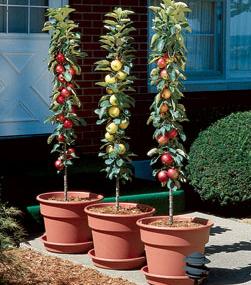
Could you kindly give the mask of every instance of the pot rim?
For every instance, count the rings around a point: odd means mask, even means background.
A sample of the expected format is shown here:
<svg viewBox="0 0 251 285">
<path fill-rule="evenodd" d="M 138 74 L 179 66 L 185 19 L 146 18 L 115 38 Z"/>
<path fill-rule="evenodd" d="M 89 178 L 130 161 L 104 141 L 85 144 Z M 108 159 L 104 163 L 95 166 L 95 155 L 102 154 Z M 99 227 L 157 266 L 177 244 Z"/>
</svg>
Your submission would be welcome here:
<svg viewBox="0 0 251 285">
<path fill-rule="evenodd" d="M 49 200 L 42 197 L 46 195 L 50 195 L 52 196 L 56 194 L 64 194 L 64 192 L 62 191 L 50 191 L 52 192 L 48 192 L 42 193 L 36 196 L 36 200 L 40 202 L 40 203 L 63 205 L 69 204 L 76 205 L 84 204 L 92 202 L 93 203 L 95 203 L 103 199 L 105 197 L 102 195 L 87 191 L 68 191 L 68 194 L 74 194 L 81 195 L 86 194 L 92 196 L 93 194 L 93 200 L 87 201 L 65 201 Z"/>
<path fill-rule="evenodd" d="M 148 215 L 149 213 L 154 214 L 156 211 L 157 210 L 153 207 L 149 205 L 131 202 L 121 202 L 120 205 L 136 205 L 134 206 L 141 205 L 149 208 L 149 211 L 141 213 L 135 214 L 115 214 L 99 213 L 91 211 L 90 208 L 98 206 L 99 207 L 113 205 L 115 205 L 115 202 L 106 202 L 102 203 L 93 204 L 86 206 L 84 210 L 85 212 L 86 213 L 91 216 L 104 217 L 108 217 L 119 218 L 124 217 L 122 218 L 129 217 L 141 217 L 147 214 Z"/>
<path fill-rule="evenodd" d="M 198 220 L 206 222 L 206 224 L 201 224 L 201 226 L 199 227 L 170 227 L 166 226 L 162 227 L 151 225 L 150 226 L 148 222 L 152 222 L 153 220 L 164 219 L 162 218 L 166 218 L 169 216 L 159 216 L 145 217 L 140 219 L 136 222 L 138 226 L 142 229 L 149 230 L 170 231 L 189 231 L 198 230 L 204 228 L 209 228 L 213 226 L 214 224 L 212 221 L 204 218 L 196 217 L 198 216 L 179 215 L 175 215 L 174 218 L 178 218 L 188 220 L 188 219 L 192 221 L 197 218 Z"/>
</svg>

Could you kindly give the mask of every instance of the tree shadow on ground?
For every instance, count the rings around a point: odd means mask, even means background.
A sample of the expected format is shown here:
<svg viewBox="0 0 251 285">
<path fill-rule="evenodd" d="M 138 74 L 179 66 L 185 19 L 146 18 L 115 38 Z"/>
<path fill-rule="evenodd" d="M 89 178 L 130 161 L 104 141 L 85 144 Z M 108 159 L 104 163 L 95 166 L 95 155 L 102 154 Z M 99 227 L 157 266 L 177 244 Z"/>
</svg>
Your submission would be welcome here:
<svg viewBox="0 0 251 285">
<path fill-rule="evenodd" d="M 222 285 L 247 284 L 251 284 L 249 281 L 251 281 L 251 264 L 250 264 L 246 267 L 234 269 L 220 268 L 210 268 L 210 271 L 208 279 L 205 283 L 205 284 L 212 285 Z"/>
<path fill-rule="evenodd" d="M 211 255 L 217 253 L 227 253 L 241 251 L 250 251 L 251 253 L 251 240 L 250 242 L 246 241 L 241 241 L 236 243 L 225 245 L 211 245 L 206 247 L 206 255 Z"/>
<path fill-rule="evenodd" d="M 215 226 L 211 228 L 210 233 L 211 236 L 215 236 L 217 234 L 221 234 L 228 231 L 230 231 L 232 230 L 228 228 L 224 228 L 220 226 Z"/>
</svg>

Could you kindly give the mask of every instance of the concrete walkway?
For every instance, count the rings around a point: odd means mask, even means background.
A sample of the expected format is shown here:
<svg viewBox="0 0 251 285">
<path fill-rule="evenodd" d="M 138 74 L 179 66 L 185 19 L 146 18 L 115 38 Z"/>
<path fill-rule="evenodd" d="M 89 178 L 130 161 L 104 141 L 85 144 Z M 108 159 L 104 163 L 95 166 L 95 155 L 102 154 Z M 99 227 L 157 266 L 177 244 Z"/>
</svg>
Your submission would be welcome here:
<svg viewBox="0 0 251 285">
<path fill-rule="evenodd" d="M 225 285 L 240 284 L 251 285 L 251 224 L 245 224 L 234 220 L 221 218 L 196 212 L 189 215 L 203 217 L 212 220 L 214 223 L 211 233 L 210 240 L 206 248 L 206 253 L 207 257 L 211 262 L 208 266 L 210 269 L 210 274 L 206 284 L 211 285 Z M 101 272 L 111 276 L 125 278 L 139 285 L 147 285 L 144 276 L 139 270 L 125 271 L 119 271 L 105 270 L 97 268 L 92 265 L 92 262 L 86 254 L 55 254 L 44 251 L 43 245 L 38 238 L 35 238 L 26 243 L 22 244 L 23 247 L 29 247 L 44 253 L 54 256 L 58 256 L 89 267 L 94 268 Z"/>
</svg>

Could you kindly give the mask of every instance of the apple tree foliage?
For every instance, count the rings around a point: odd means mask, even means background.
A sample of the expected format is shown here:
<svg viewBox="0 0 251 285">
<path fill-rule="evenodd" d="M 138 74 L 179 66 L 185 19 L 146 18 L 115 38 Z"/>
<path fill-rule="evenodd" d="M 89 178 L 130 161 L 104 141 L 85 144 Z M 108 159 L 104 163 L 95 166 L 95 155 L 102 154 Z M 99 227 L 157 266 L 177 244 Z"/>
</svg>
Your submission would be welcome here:
<svg viewBox="0 0 251 285">
<path fill-rule="evenodd" d="M 77 60 L 87 55 L 80 50 L 80 33 L 76 31 L 78 24 L 77 24 L 69 18 L 71 13 L 76 10 L 67 6 L 60 8 L 49 8 L 47 11 L 47 16 L 49 17 L 49 21 L 45 22 L 43 31 L 50 31 L 51 39 L 49 49 L 49 56 L 48 69 L 54 74 L 53 83 L 53 88 L 51 98 L 50 109 L 52 113 L 45 122 L 49 122 L 55 125 L 55 129 L 48 139 L 48 144 L 55 142 L 51 152 L 54 153 L 54 152 L 58 153 L 58 158 L 55 164 L 55 166 L 59 172 L 65 169 L 65 177 L 67 166 L 72 165 L 72 159 L 76 157 L 75 150 L 71 146 L 75 143 L 76 137 L 74 126 L 78 126 L 85 123 L 85 121 L 77 116 L 77 110 L 81 105 L 80 101 L 77 95 L 76 90 L 78 87 L 74 77 L 82 72 Z"/>
<path fill-rule="evenodd" d="M 186 139 L 181 123 L 187 120 L 185 108 L 179 101 L 183 96 L 182 92 L 183 88 L 182 81 L 186 79 L 184 74 L 186 63 L 186 49 L 184 41 L 184 31 L 191 31 L 185 14 L 190 11 L 185 3 L 171 0 L 162 0 L 160 6 L 150 8 L 154 14 L 153 25 L 153 29 L 154 33 L 151 39 L 151 50 L 149 63 L 155 66 L 151 69 L 151 84 L 157 87 L 157 93 L 150 108 L 151 112 L 148 120 L 148 124 L 152 123 L 155 129 L 153 137 L 157 142 L 157 146 L 149 151 L 148 155 L 152 157 L 151 164 L 156 164 L 157 168 L 153 171 L 153 175 L 158 177 L 163 186 L 167 186 L 170 192 L 171 204 L 169 205 L 170 215 L 172 217 L 172 191 L 177 190 L 180 186 L 180 182 L 185 182 L 185 175 L 183 169 L 184 162 L 187 158 L 182 142 Z M 164 159 L 161 157 L 165 154 L 169 155 L 169 163 L 163 163 Z"/>
<path fill-rule="evenodd" d="M 108 54 L 105 59 L 96 62 L 96 70 L 107 72 L 103 82 L 97 82 L 96 84 L 106 89 L 106 95 L 102 96 L 99 102 L 98 109 L 94 110 L 98 116 L 97 125 L 106 124 L 106 130 L 105 137 L 102 141 L 102 144 L 99 156 L 104 158 L 106 174 L 109 179 L 116 179 L 116 195 L 118 201 L 118 195 L 119 181 L 125 182 L 131 180 L 132 174 L 130 157 L 134 154 L 130 151 L 128 142 L 129 138 L 126 136 L 126 132 L 131 114 L 129 109 L 134 106 L 135 103 L 133 98 L 126 93 L 135 91 L 132 87 L 135 77 L 131 75 L 131 70 L 133 66 L 134 52 L 133 44 L 133 38 L 130 34 L 136 29 L 132 26 L 133 23 L 129 17 L 134 12 L 127 10 L 123 10 L 120 8 L 116 8 L 111 12 L 106 14 L 106 18 L 104 21 L 104 26 L 107 30 L 107 34 L 100 36 L 101 47 L 106 50 Z"/>
</svg>

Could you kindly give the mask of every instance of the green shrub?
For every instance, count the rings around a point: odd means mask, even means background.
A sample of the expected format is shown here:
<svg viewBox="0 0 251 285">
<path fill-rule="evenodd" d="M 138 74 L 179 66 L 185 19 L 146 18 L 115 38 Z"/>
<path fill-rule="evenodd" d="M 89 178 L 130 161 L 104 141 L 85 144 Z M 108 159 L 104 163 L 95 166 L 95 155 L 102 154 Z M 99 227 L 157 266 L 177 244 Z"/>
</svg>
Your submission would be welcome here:
<svg viewBox="0 0 251 285">
<path fill-rule="evenodd" d="M 18 246 L 19 244 L 23 239 L 25 235 L 24 231 L 22 227 L 18 222 L 16 219 L 21 213 L 19 210 L 13 207 L 9 207 L 0 201 L 0 262 L 2 262 L 3 255 L 2 254 L 3 250 L 12 247 Z"/>
<path fill-rule="evenodd" d="M 251 202 L 251 112 L 242 112 L 238 113 L 234 113 L 214 123 L 207 129 L 201 132 L 198 137 L 193 143 L 190 150 L 190 156 L 189 163 L 187 167 L 190 183 L 199 193 L 203 200 L 210 200 L 213 202 L 217 202 L 222 205 L 234 205 L 241 202 Z"/>
<path fill-rule="evenodd" d="M 0 201 L 0 264 L 7 268 L 7 272 L 12 270 L 16 274 L 22 274 L 22 269 L 18 262 L 12 257 L 7 254 L 6 249 L 13 247 L 18 246 L 21 241 L 23 241 L 25 235 L 24 231 L 22 227 L 17 220 L 17 217 L 21 215 L 21 211 L 14 207 L 9 207 L 5 204 Z M 5 274 L 2 272 L 0 275 L 0 285 L 10 284 L 6 278 L 5 279 Z"/>
</svg>

